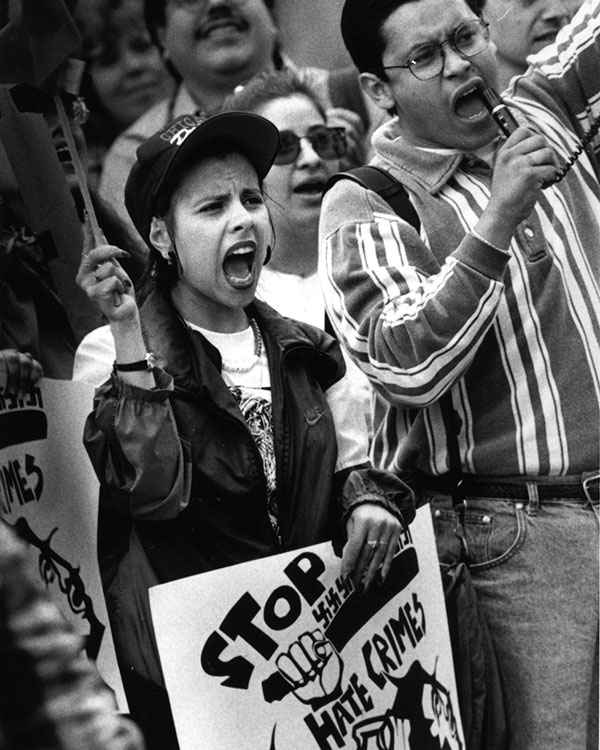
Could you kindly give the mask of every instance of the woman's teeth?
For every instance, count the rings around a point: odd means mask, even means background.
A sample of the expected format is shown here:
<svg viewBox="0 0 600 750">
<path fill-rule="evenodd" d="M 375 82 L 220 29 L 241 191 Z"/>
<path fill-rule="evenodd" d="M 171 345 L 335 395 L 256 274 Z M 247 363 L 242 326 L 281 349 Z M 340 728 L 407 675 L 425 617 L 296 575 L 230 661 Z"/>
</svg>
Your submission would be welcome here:
<svg viewBox="0 0 600 750">
<path fill-rule="evenodd" d="M 251 281 L 253 276 L 252 272 L 254 263 L 255 249 L 239 247 L 232 251 L 225 259 L 223 263 L 223 269 L 226 276 L 230 282 L 242 284 Z"/>
</svg>

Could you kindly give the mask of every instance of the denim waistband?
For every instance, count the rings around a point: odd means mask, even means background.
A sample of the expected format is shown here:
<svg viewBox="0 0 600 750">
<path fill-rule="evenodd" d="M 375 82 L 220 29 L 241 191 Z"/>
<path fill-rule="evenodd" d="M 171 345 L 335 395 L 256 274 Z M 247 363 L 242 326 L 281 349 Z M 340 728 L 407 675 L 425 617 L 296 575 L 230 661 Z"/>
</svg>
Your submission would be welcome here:
<svg viewBox="0 0 600 750">
<path fill-rule="evenodd" d="M 418 484 L 422 489 L 465 498 L 469 497 L 498 498 L 528 501 L 535 495 L 539 501 L 558 499 L 569 499 L 578 500 L 584 503 L 598 503 L 600 494 L 600 469 L 575 476 L 547 477 L 511 477 L 479 476 L 464 474 L 459 477 L 448 474 L 436 476 L 418 472 Z"/>
</svg>

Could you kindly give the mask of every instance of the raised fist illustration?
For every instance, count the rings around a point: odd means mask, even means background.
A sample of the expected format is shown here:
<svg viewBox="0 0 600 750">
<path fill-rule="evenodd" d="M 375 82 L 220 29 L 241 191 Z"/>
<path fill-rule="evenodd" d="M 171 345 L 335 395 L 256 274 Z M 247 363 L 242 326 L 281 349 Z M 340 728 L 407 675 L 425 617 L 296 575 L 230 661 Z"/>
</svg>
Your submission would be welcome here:
<svg viewBox="0 0 600 750">
<path fill-rule="evenodd" d="M 301 635 L 297 641 L 291 645 L 288 651 L 281 654 L 277 657 L 276 664 L 283 677 L 289 682 L 296 697 L 302 702 L 308 704 L 314 710 L 336 699 L 341 693 L 341 681 L 343 669 L 343 663 L 338 653 L 331 642 L 323 636 L 322 632 L 318 629 L 311 632 L 307 632 Z"/>
</svg>

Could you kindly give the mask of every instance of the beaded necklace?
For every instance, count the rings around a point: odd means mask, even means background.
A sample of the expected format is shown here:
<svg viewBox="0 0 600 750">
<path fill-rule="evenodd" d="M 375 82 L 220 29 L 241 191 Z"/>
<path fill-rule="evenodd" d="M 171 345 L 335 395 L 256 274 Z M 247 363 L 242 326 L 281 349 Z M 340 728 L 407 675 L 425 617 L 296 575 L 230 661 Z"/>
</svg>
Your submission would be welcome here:
<svg viewBox="0 0 600 750">
<path fill-rule="evenodd" d="M 235 364 L 221 357 L 222 369 L 227 372 L 246 373 L 253 369 L 259 361 L 262 350 L 262 338 L 257 323 L 252 317 L 250 320 L 250 326 L 253 332 L 254 340 L 254 351 L 252 356 L 245 364 Z"/>
</svg>

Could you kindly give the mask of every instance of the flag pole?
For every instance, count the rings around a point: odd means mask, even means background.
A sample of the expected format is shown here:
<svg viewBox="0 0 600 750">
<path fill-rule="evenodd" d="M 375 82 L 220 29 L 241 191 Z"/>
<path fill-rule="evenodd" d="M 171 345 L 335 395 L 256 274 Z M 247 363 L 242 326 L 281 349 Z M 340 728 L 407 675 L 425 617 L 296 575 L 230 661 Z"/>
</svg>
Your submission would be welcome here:
<svg viewBox="0 0 600 750">
<path fill-rule="evenodd" d="M 99 225 L 89 189 L 87 178 L 73 135 L 70 122 L 65 110 L 60 91 L 78 96 L 85 63 L 81 60 L 74 58 L 67 58 L 64 62 L 58 81 L 57 90 L 53 97 L 60 125 L 66 141 L 83 201 L 86 219 L 90 229 L 94 245 L 106 244 L 106 239 Z M 114 292 L 113 297 L 114 306 L 121 306 L 121 297 L 118 292 Z"/>
<path fill-rule="evenodd" d="M 62 91 L 78 97 L 84 66 L 84 61 L 69 57 L 64 63 L 59 80 L 57 91 L 54 95 L 55 107 L 71 158 L 93 239 L 95 244 L 100 244 L 104 243 L 104 237 L 99 225 L 93 205 L 85 171 L 82 164 L 60 93 Z"/>
</svg>

